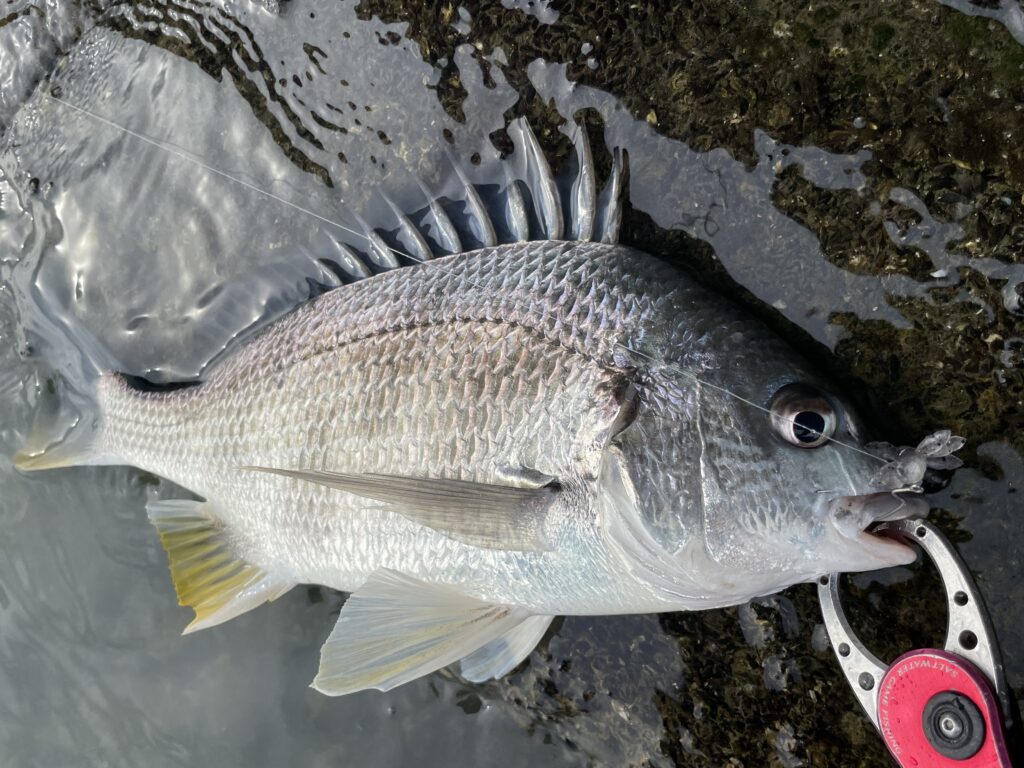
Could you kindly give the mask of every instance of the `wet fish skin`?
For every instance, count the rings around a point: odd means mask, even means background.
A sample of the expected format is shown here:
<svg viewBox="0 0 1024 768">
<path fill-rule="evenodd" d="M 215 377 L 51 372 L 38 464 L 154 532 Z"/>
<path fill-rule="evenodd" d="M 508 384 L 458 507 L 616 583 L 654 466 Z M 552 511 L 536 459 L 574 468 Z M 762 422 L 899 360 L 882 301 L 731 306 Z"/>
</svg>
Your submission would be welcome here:
<svg viewBox="0 0 1024 768">
<path fill-rule="evenodd" d="M 864 472 L 860 459 L 832 447 L 814 453 L 783 445 L 763 427 L 764 415 L 724 393 L 697 385 L 677 370 L 692 371 L 747 398 L 766 400 L 761 391 L 791 380 L 816 381 L 797 356 L 758 323 L 667 266 L 623 246 L 543 241 L 490 248 L 384 274 L 327 294 L 270 327 L 224 363 L 199 387 L 166 394 L 137 392 L 110 377 L 101 388 L 106 449 L 121 459 L 173 480 L 209 500 L 243 558 L 288 579 L 355 591 L 374 570 L 385 567 L 430 583 L 452 585 L 483 601 L 521 606 L 537 613 L 619 613 L 729 604 L 827 570 L 815 548 L 827 534 L 826 522 L 813 516 L 805 480 L 824 473 L 849 496 L 866 490 L 848 479 Z M 560 479 L 564 500 L 546 521 L 555 549 L 536 553 L 470 547 L 361 498 L 295 480 L 240 471 L 245 466 L 446 478 L 498 485 L 521 483 L 526 470 Z M 675 565 L 673 593 L 649 582 L 610 533 L 621 510 L 605 508 L 599 480 L 608 450 L 618 451 L 638 500 L 636 513 Z M 623 434 L 612 436 L 628 386 L 637 388 L 636 416 Z M 775 471 L 789 453 L 794 455 L 793 474 Z M 796 550 L 773 539 L 804 537 Z"/>
<path fill-rule="evenodd" d="M 502 552 L 465 546 L 356 497 L 289 479 L 239 471 L 244 466 L 327 469 L 340 472 L 443 477 L 489 484 L 522 484 L 531 472 L 558 478 L 565 497 L 591 495 L 604 444 L 623 404 L 617 400 L 629 384 L 633 360 L 617 343 L 630 341 L 665 291 L 666 267 L 628 249 L 590 244 L 536 243 L 499 246 L 385 274 L 328 294 L 280 321 L 218 367 L 202 386 L 169 393 L 138 392 L 112 376 L 101 387 L 105 447 L 123 460 L 168 478 L 211 501 L 245 559 L 292 578 L 352 592 L 377 568 L 388 567 L 427 581 L 454 584 L 485 600 L 523 605 L 540 612 L 614 612 L 666 606 L 639 585 L 622 585 L 616 556 L 600 538 L 592 504 L 561 510 L 548 523 L 560 547 L 547 553 Z"/>
</svg>

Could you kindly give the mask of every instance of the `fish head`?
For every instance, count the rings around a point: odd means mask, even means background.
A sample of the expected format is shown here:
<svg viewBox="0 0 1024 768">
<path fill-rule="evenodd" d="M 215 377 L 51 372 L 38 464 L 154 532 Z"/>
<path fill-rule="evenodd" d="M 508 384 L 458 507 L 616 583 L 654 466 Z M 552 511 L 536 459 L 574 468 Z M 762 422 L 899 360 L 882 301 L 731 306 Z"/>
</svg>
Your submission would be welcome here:
<svg viewBox="0 0 1024 768">
<path fill-rule="evenodd" d="M 621 513 L 637 519 L 619 539 L 632 542 L 634 556 L 658 562 L 659 585 L 670 593 L 674 582 L 682 606 L 736 603 L 832 572 L 857 572 L 914 562 L 916 551 L 901 542 L 870 532 L 876 522 L 927 515 L 929 503 L 916 493 L 871 485 L 884 461 L 866 448 L 864 426 L 848 399 L 787 347 L 771 339 L 763 339 L 756 354 L 720 367 L 706 366 L 701 376 L 691 377 L 678 364 L 655 365 L 640 374 L 633 420 L 611 440 L 603 479 Z"/>
</svg>

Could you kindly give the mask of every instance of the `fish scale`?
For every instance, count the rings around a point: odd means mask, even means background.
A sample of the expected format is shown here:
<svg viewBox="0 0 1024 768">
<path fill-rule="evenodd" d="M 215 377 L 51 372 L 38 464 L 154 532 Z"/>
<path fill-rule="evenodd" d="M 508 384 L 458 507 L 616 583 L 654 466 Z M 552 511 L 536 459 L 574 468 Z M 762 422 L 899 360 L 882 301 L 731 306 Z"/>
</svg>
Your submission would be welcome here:
<svg viewBox="0 0 1024 768">
<path fill-rule="evenodd" d="M 490 257 L 489 253 L 470 253 L 407 272 L 404 286 L 393 287 L 398 271 L 325 295 L 269 329 L 197 388 L 168 393 L 138 392 L 111 379 L 101 390 L 107 438 L 125 460 L 168 478 L 211 500 L 240 543 L 240 555 L 264 568 L 287 565 L 292 578 L 352 591 L 377 567 L 393 568 L 429 581 L 456 582 L 451 564 L 462 558 L 454 573 L 473 572 L 474 594 L 498 601 L 514 598 L 501 587 L 524 559 L 552 559 L 552 555 L 511 555 L 505 563 L 483 563 L 476 548 L 453 546 L 437 534 L 398 517 L 385 536 L 377 533 L 384 511 L 366 512 L 367 501 L 292 480 L 240 472 L 240 465 L 304 467 L 387 474 L 411 473 L 485 482 L 508 482 L 501 466 L 528 467 L 562 479 L 580 474 L 581 458 L 590 458 L 589 476 L 597 475 L 593 446 L 618 405 L 608 402 L 621 372 L 610 354 L 596 360 L 566 341 L 588 337 L 581 323 L 597 324 L 629 341 L 610 313 L 579 312 L 575 294 L 593 295 L 595 266 L 603 258 L 623 259 L 611 246 L 547 244 L 554 258 L 538 258 L 545 245 L 496 247 L 495 261 L 529 250 L 536 275 L 524 271 L 516 281 L 549 286 L 513 323 L 488 319 L 507 290 L 503 280 L 492 280 L 492 290 L 433 290 Z M 553 599 L 579 606 L 580 588 L 557 597 L 544 584 L 537 609 L 551 609 Z M 328 543 L 322 539 L 323 528 L 306 526 L 307 518 L 330 519 Z M 450 550 L 432 563 L 418 553 L 440 550 Z M 604 590 L 612 593 L 614 568 L 606 567 Z M 598 572 L 580 573 L 593 593 Z M 401 307 L 395 320 L 379 304 Z M 565 320 L 544 322 L 561 310 Z M 161 416 L 139 421 L 139 412 Z"/>
</svg>

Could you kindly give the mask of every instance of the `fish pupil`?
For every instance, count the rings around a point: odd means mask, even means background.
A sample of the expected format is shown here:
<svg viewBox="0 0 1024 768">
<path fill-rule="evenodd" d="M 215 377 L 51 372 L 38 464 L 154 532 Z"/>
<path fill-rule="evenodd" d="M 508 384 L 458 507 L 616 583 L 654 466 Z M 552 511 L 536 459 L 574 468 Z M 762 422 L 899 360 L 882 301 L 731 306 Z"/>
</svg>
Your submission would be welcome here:
<svg viewBox="0 0 1024 768">
<path fill-rule="evenodd" d="M 796 439 L 803 443 L 812 443 L 818 441 L 823 436 L 826 425 L 825 418 L 820 414 L 813 411 L 802 411 L 796 415 L 794 419 L 793 432 Z"/>
</svg>

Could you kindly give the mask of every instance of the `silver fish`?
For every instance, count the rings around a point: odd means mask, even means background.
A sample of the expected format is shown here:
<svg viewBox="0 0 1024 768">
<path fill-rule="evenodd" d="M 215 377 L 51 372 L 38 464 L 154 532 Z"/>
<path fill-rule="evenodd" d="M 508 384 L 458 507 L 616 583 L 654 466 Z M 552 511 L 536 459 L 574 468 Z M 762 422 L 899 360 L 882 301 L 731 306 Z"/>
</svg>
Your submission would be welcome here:
<svg viewBox="0 0 1024 768">
<path fill-rule="evenodd" d="M 352 247 L 343 249 L 354 282 L 323 295 L 275 322 L 215 368 L 202 384 L 170 391 L 142 391 L 123 376 L 105 373 L 97 383 L 97 425 L 55 444 L 44 419 L 15 461 L 24 470 L 83 464 L 131 464 L 170 479 L 203 498 L 152 503 L 149 513 L 167 551 L 179 601 L 196 611 L 188 631 L 216 625 L 306 582 L 352 593 L 323 649 L 315 687 L 328 694 L 393 687 L 457 661 L 470 681 L 506 674 L 530 653 L 555 615 L 655 612 L 732 605 L 832 571 L 857 571 L 911 562 L 915 553 L 902 544 L 864 532 L 875 519 L 927 513 L 927 503 L 869 485 L 882 462 L 862 449 L 862 426 L 842 395 L 764 325 L 686 276 L 647 255 L 617 244 L 622 172 L 617 159 L 608 190 L 598 199 L 586 142 L 576 141 L 580 171 L 566 210 L 531 130 L 522 123 L 514 133 L 545 240 L 493 245 L 371 275 Z M 508 191 L 511 233 L 530 231 L 529 204 L 515 180 Z M 375 233 L 365 251 L 378 270 L 391 266 L 384 239 Z M 436 231 L 458 233 L 438 202 L 431 202 Z M 475 232 L 498 231 L 475 197 Z M 433 255 L 425 237 L 414 237 L 418 254 Z M 417 230 L 396 208 L 402 232 Z M 565 230 L 586 240 L 560 241 Z"/>
</svg>

